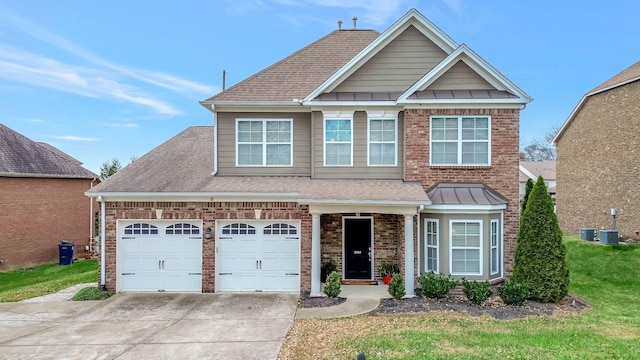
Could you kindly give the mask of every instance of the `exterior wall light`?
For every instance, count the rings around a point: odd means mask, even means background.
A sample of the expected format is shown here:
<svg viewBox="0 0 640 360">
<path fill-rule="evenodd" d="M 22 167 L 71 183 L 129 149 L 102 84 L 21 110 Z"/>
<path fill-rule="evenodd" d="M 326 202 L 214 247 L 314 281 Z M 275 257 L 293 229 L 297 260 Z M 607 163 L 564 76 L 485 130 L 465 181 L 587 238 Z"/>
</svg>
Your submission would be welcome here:
<svg viewBox="0 0 640 360">
<path fill-rule="evenodd" d="M 211 227 L 207 227 L 204 232 L 204 235 L 206 239 L 210 239 L 211 237 L 212 230 Z"/>
</svg>

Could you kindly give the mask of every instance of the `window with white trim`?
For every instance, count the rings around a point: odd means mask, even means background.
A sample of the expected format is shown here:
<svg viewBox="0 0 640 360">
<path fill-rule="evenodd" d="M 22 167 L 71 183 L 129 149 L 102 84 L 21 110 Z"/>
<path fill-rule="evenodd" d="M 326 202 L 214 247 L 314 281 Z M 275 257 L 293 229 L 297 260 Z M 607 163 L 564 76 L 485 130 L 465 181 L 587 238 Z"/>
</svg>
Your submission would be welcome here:
<svg viewBox="0 0 640 360">
<path fill-rule="evenodd" d="M 353 144 L 352 140 L 353 118 L 324 118 L 324 166 L 352 166 L 352 154 Z"/>
<path fill-rule="evenodd" d="M 368 117 L 368 166 L 397 166 L 397 118 L 388 118 Z"/>
<path fill-rule="evenodd" d="M 438 220 L 434 219 L 425 219 L 425 262 L 426 260 L 425 269 L 427 272 L 432 271 L 435 273 L 439 273 L 438 257 L 439 237 L 439 224 Z"/>
<path fill-rule="evenodd" d="M 430 120 L 430 165 L 490 165 L 490 117 L 486 116 L 432 116 Z"/>
<path fill-rule="evenodd" d="M 237 166 L 292 166 L 292 153 L 293 121 L 290 119 L 236 119 L 236 162 Z"/>
<path fill-rule="evenodd" d="M 481 248 L 482 240 L 482 221 L 478 220 L 450 220 L 451 272 L 454 275 L 482 275 L 482 252 Z"/>
<path fill-rule="evenodd" d="M 494 275 L 498 273 L 500 269 L 499 262 L 499 246 L 500 242 L 499 239 L 500 235 L 499 228 L 499 220 L 491 220 L 490 237 L 490 257 L 491 271 L 491 275 Z"/>
</svg>

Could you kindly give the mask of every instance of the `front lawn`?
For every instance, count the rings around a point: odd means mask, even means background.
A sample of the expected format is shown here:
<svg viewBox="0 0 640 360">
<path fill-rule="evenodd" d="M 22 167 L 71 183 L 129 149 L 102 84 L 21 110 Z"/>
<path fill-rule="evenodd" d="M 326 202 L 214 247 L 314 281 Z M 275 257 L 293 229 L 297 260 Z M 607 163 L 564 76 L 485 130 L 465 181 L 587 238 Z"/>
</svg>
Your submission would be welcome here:
<svg viewBox="0 0 640 360">
<path fill-rule="evenodd" d="M 70 265 L 47 264 L 24 270 L 17 269 L 12 271 L 0 272 L 0 302 L 13 302 L 48 294 L 53 293 L 76 284 L 90 282 L 98 282 L 98 264 L 97 260 L 77 261 Z"/>
<path fill-rule="evenodd" d="M 571 281 L 569 291 L 588 302 L 592 308 L 578 315 L 558 315 L 551 317 L 536 317 L 519 320 L 498 320 L 487 317 L 473 317 L 446 312 L 393 315 L 361 316 L 344 319 L 318 320 L 295 320 L 282 348 L 279 359 L 355 359 L 359 351 L 364 352 L 367 360 L 376 359 L 608 359 L 635 359 L 640 353 L 640 309 L 638 302 L 640 291 L 640 279 L 637 274 L 640 267 L 640 244 L 605 246 L 580 240 L 578 236 L 564 236 Z"/>
</svg>

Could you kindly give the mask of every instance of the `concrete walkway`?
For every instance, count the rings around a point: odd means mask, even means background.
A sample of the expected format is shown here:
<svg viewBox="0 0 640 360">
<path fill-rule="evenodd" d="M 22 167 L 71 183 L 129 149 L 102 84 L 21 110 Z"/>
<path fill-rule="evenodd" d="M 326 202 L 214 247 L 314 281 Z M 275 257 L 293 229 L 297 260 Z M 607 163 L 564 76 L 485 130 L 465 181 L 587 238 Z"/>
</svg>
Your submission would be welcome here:
<svg viewBox="0 0 640 360">
<path fill-rule="evenodd" d="M 96 282 L 89 283 L 84 283 L 75 285 L 55 293 L 41 296 L 24 300 L 21 302 L 38 302 L 61 301 L 66 301 L 71 300 L 74 295 L 80 290 L 84 288 L 92 286 L 96 287 L 98 286 Z"/>
<path fill-rule="evenodd" d="M 298 308 L 296 314 L 296 318 L 301 319 L 306 319 L 315 318 L 319 319 L 347 317 L 365 314 L 377 308 L 382 298 L 390 298 L 387 285 L 380 284 L 378 285 L 343 285 L 341 288 L 342 290 L 339 296 L 347 299 L 344 303 L 334 306 L 328 307 L 306 308 Z"/>
</svg>

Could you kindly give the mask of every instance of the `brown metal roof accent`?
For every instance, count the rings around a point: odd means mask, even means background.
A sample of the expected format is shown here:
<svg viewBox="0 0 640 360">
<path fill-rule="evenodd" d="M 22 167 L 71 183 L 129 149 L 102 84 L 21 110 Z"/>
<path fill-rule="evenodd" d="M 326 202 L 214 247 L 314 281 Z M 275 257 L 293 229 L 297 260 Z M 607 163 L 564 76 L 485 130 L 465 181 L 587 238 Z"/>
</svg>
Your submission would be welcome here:
<svg viewBox="0 0 640 360">
<path fill-rule="evenodd" d="M 602 90 L 626 83 L 634 79 L 640 78 L 640 61 L 639 61 L 624 70 L 606 81 L 590 91 L 587 95 L 598 92 Z"/>
<path fill-rule="evenodd" d="M 325 93 L 320 95 L 316 97 L 313 101 L 395 101 L 403 92 L 334 92 L 332 93 Z"/>
<path fill-rule="evenodd" d="M 481 183 L 438 183 L 427 190 L 427 194 L 431 200 L 433 205 L 500 205 L 507 204 L 509 200 L 493 189 L 486 185 Z"/>
<path fill-rule="evenodd" d="M 206 100 L 216 102 L 250 101 L 262 102 L 266 101 L 281 102 L 290 102 L 294 99 L 303 99 L 319 86 L 380 35 L 376 30 L 335 30 L 324 37 L 297 51 L 291 55 L 218 94 Z"/>
<path fill-rule="evenodd" d="M 312 179 L 308 177 L 282 176 L 258 176 L 252 177 L 230 176 L 212 176 L 214 143 L 213 136 L 213 127 L 205 126 L 195 126 L 188 128 L 122 169 L 114 175 L 92 189 L 88 193 L 167 192 L 204 193 L 298 193 L 298 199 L 313 200 L 359 201 L 376 202 L 380 204 L 396 202 L 411 201 L 428 203 L 429 199 L 420 183 L 416 182 L 405 182 L 401 180 L 378 180 Z"/>
<path fill-rule="evenodd" d="M 94 173 L 82 167 L 79 161 L 48 144 L 35 142 L 2 124 L 0 124 L 0 176 L 9 177 L 52 177 L 92 179 L 98 177 Z"/>
<path fill-rule="evenodd" d="M 494 89 L 479 89 L 477 90 L 428 90 L 418 91 L 410 95 L 408 99 L 430 100 L 439 99 L 494 99 L 517 98 L 517 96 L 507 91 L 496 90 Z"/>
</svg>

